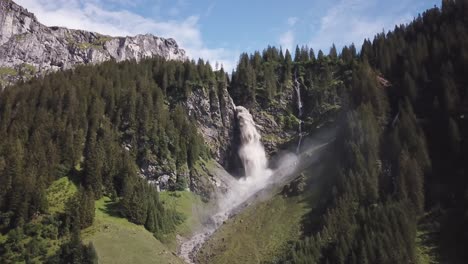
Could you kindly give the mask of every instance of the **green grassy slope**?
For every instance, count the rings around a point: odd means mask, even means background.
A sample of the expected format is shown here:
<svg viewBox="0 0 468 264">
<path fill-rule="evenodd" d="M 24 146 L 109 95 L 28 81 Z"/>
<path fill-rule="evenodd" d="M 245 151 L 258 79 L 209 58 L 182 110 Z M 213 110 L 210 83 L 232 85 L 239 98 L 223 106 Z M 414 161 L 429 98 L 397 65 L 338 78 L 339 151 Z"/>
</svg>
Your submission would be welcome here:
<svg viewBox="0 0 468 264">
<path fill-rule="evenodd" d="M 183 262 L 171 251 L 142 226 L 136 225 L 123 218 L 117 216 L 112 210 L 112 202 L 109 198 L 105 197 L 96 202 L 96 214 L 94 224 L 90 227 L 82 231 L 82 238 L 85 243 L 92 242 L 98 254 L 99 262 L 104 264 L 109 263 L 115 264 L 122 263 L 130 263 L 134 264 L 143 263 L 177 264 Z"/>
<path fill-rule="evenodd" d="M 302 217 L 310 211 L 302 196 L 290 197 L 288 198 L 281 195 L 276 195 L 271 200 L 259 203 L 248 208 L 240 214 L 229 220 L 223 225 L 203 247 L 197 257 L 200 263 L 257 263 L 274 261 L 275 257 L 288 248 L 288 241 L 294 241 L 298 239 L 301 234 L 301 223 Z"/>
<path fill-rule="evenodd" d="M 195 194 L 191 192 L 185 191 L 179 191 L 175 192 L 160 192 L 160 198 L 166 208 L 175 210 L 180 213 L 184 215 L 185 219 L 184 223 L 177 226 L 177 233 L 183 236 L 191 235 L 193 230 L 201 226 L 205 204 L 202 202 L 200 197 Z"/>
<path fill-rule="evenodd" d="M 309 220 L 311 216 L 322 210 L 323 196 L 329 189 L 329 183 L 332 179 L 330 175 L 330 169 L 334 165 L 327 162 L 315 162 L 299 174 L 297 178 L 285 186 L 274 185 L 264 189 L 265 193 L 261 193 L 250 205 L 238 214 L 226 221 L 201 248 L 197 255 L 198 263 L 206 264 L 228 263 L 232 264 L 265 263 L 280 263 L 286 252 L 300 239 L 304 232 L 311 232 L 305 229 L 303 225 L 312 226 L 317 225 Z M 307 185 L 302 186 L 301 182 Z"/>
<path fill-rule="evenodd" d="M 176 231 L 170 234 L 165 235 L 163 242 L 170 250 L 175 251 L 177 250 L 177 235 L 184 237 L 189 237 L 202 226 L 202 222 L 205 216 L 206 218 L 205 209 L 210 205 L 203 202 L 199 196 L 191 192 L 185 191 L 179 191 L 175 192 L 160 192 L 160 198 L 166 208 L 175 210 L 180 213 L 185 217 L 185 221 L 176 227 Z"/>
</svg>

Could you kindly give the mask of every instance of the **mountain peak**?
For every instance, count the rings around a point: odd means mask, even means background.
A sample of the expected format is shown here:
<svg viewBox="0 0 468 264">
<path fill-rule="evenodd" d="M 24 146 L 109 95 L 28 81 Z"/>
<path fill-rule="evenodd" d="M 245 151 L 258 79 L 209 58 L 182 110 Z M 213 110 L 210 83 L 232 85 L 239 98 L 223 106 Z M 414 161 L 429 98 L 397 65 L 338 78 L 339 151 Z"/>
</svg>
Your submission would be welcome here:
<svg viewBox="0 0 468 264">
<path fill-rule="evenodd" d="M 0 0 L 0 55 L 0 86 L 4 87 L 19 80 L 25 80 L 32 77 L 63 69 L 69 69 L 81 64 L 96 64 L 113 59 L 117 61 L 132 60 L 138 60 L 159 56 L 169 60 L 186 60 L 187 57 L 184 50 L 180 48 L 175 40 L 171 38 L 166 39 L 149 34 L 123 37 L 115 37 L 87 31 L 54 26 L 48 27 L 40 23 L 34 14 L 11 0 Z"/>
<path fill-rule="evenodd" d="M 26 9 L 21 6 L 10 0 L 0 0 L 0 45 L 2 45 L 9 40 L 12 36 L 32 31 L 34 26 L 37 26 L 39 23 L 35 15 Z"/>
</svg>

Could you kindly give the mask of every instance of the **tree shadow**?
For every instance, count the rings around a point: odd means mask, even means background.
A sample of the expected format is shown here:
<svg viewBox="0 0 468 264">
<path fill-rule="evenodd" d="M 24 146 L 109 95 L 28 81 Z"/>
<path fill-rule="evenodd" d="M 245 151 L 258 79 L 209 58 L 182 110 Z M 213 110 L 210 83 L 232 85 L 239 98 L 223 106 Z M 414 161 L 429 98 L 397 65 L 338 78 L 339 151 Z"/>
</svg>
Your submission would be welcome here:
<svg viewBox="0 0 468 264">
<path fill-rule="evenodd" d="M 122 208 L 119 202 L 108 200 L 109 201 L 105 201 L 105 204 L 103 208 L 99 208 L 100 211 L 114 217 L 123 218 L 124 218 L 124 216 L 122 212 Z"/>
<path fill-rule="evenodd" d="M 306 188 L 304 192 L 304 199 L 300 202 L 304 202 L 310 210 L 309 212 L 302 217 L 301 224 L 303 237 L 307 237 L 312 235 L 319 231 L 323 220 L 323 216 L 326 212 L 333 197 L 333 184 L 338 174 L 337 169 L 336 158 L 333 157 L 334 153 L 332 146 L 323 151 L 318 161 L 313 163 L 303 171 L 306 177 Z"/>
</svg>

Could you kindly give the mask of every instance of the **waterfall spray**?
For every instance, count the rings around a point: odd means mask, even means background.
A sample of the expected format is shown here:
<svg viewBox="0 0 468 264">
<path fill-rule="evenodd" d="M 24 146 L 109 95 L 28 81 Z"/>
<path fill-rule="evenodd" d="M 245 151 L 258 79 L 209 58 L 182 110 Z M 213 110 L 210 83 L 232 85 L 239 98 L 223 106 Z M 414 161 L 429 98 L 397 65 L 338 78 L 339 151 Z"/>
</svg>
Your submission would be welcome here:
<svg viewBox="0 0 468 264">
<path fill-rule="evenodd" d="M 237 118 L 239 123 L 241 143 L 242 144 L 239 150 L 239 157 L 241 158 L 245 171 L 245 176 L 248 178 L 262 178 L 266 177 L 268 172 L 267 167 L 267 160 L 265 152 L 263 146 L 261 142 L 261 137 L 256 128 L 256 126 L 252 116 L 247 109 L 241 106 L 236 107 Z"/>
<path fill-rule="evenodd" d="M 181 239 L 181 242 L 178 253 L 180 257 L 190 264 L 194 264 L 194 258 L 203 245 L 228 219 L 256 201 L 275 195 L 277 190 L 275 186 L 283 186 L 295 177 L 297 173 L 319 159 L 312 154 L 321 149 L 328 144 L 304 144 L 301 155 L 297 155 L 290 153 L 285 153 L 277 160 L 274 172 L 268 168 L 268 163 L 267 156 L 261 141 L 261 137 L 253 118 L 249 111 L 245 107 L 239 106 L 234 106 L 236 114 L 239 130 L 240 145 L 238 154 L 244 167 L 245 172 L 245 176 L 239 179 L 230 178 L 225 182 L 227 186 L 227 192 L 216 192 L 217 204 L 213 211 L 209 212 L 209 220 L 203 220 L 203 228 L 186 240 Z M 298 105 L 302 108 L 302 103 L 298 99 Z"/>
<path fill-rule="evenodd" d="M 268 167 L 268 160 L 263 146 L 261 142 L 261 135 L 257 130 L 256 125 L 250 112 L 244 106 L 238 106 L 235 108 L 240 134 L 240 139 L 241 145 L 238 153 L 243 165 L 245 173 L 244 177 L 233 183 L 230 187 L 230 189 L 219 202 L 220 212 L 217 217 L 221 219 L 224 217 L 227 218 L 228 214 L 236 207 L 244 202 L 253 194 L 264 187 L 267 183 L 269 178 L 272 174 L 272 172 Z"/>
<path fill-rule="evenodd" d="M 269 178 L 273 174 L 268 168 L 268 160 L 263 146 L 261 142 L 261 134 L 256 130 L 256 125 L 250 112 L 244 107 L 234 105 L 239 126 L 241 146 L 238 153 L 244 167 L 245 173 L 245 177 L 238 180 L 233 180 L 230 184 L 228 192 L 223 194 L 219 194 L 217 212 L 211 216 L 211 220 L 209 225 L 205 226 L 203 230 L 180 245 L 179 254 L 187 263 L 193 263 L 192 259 L 194 255 L 204 242 L 227 220 L 234 209 L 243 203 L 254 194 L 266 186 Z"/>
<path fill-rule="evenodd" d="M 238 213 L 244 208 L 252 203 L 276 194 L 274 186 L 283 186 L 294 178 L 297 172 L 303 170 L 313 162 L 316 162 L 318 156 L 313 157 L 313 154 L 326 146 L 329 142 L 320 145 L 316 144 L 304 144 L 304 149 L 300 155 L 289 153 L 283 154 L 276 162 L 275 170 L 273 171 L 268 168 L 268 163 L 267 156 L 261 141 L 261 136 L 251 114 L 245 107 L 232 105 L 235 110 L 239 128 L 240 146 L 238 154 L 242 162 L 245 172 L 245 176 L 239 179 L 230 178 L 225 182 L 227 186 L 227 192 L 216 192 L 217 204 L 213 211 L 209 212 L 209 221 L 203 221 L 203 228 L 186 240 L 181 239 L 181 242 L 178 253 L 180 257 L 190 264 L 194 264 L 194 258 L 202 246 L 229 218 Z M 296 90 L 298 93 L 298 102 L 299 114 L 302 115 L 302 103 L 300 100 L 299 82 L 296 77 Z M 302 139 L 302 132 L 300 126 L 300 139 Z M 298 151 L 301 143 L 299 142 Z"/>
</svg>

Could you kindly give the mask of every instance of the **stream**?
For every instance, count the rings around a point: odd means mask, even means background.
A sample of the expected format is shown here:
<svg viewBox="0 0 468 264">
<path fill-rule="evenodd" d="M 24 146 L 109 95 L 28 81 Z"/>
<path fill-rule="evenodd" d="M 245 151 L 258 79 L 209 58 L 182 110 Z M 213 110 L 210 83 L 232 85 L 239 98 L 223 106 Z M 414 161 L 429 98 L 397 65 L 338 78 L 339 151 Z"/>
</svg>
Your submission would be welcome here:
<svg viewBox="0 0 468 264">
<path fill-rule="evenodd" d="M 189 264 L 195 264 L 194 260 L 198 252 L 206 241 L 223 225 L 225 221 L 241 212 L 247 207 L 252 205 L 261 196 L 264 201 L 268 196 L 272 196 L 278 192 L 277 187 L 286 185 L 290 181 L 294 180 L 298 173 L 302 171 L 312 164 L 319 161 L 319 155 L 314 155 L 319 151 L 325 148 L 335 138 L 330 138 L 321 144 L 316 144 L 308 148 L 298 156 L 294 155 L 295 158 L 290 159 L 272 173 L 270 180 L 265 184 L 255 189 L 257 190 L 247 197 L 240 203 L 234 206 L 230 206 L 228 210 L 225 210 L 214 215 L 210 219 L 204 226 L 202 230 L 196 233 L 188 239 L 180 239 L 179 241 L 180 245 L 178 253 L 179 257 Z"/>
</svg>

